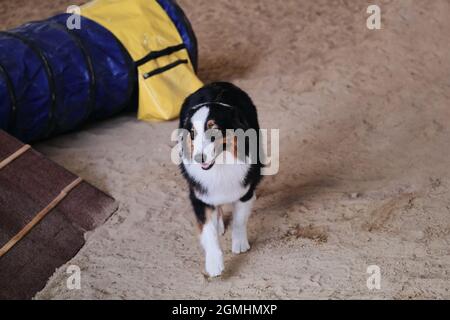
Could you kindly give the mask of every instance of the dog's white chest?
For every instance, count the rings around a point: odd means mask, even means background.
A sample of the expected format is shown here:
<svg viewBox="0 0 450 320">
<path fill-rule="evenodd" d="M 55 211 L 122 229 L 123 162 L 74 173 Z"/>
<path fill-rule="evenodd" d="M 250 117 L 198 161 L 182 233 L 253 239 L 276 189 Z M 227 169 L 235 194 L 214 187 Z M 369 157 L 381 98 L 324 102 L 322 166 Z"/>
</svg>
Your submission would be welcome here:
<svg viewBox="0 0 450 320">
<path fill-rule="evenodd" d="M 205 171 L 198 165 L 192 164 L 186 166 L 187 172 L 198 182 L 205 188 L 206 193 L 202 193 L 196 192 L 196 196 L 205 203 L 212 205 L 221 205 L 234 202 L 243 197 L 249 191 L 249 186 L 244 187 L 243 182 L 249 169 L 249 165 L 245 164 L 216 164 L 209 170 Z"/>
</svg>

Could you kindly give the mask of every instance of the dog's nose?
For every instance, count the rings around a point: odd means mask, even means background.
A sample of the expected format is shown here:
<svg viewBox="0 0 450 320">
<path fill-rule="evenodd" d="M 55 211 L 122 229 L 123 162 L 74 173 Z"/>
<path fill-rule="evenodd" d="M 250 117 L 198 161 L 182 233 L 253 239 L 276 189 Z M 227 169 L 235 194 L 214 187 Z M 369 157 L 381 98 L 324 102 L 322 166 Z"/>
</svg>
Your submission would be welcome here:
<svg viewBox="0 0 450 320">
<path fill-rule="evenodd" d="M 199 153 L 194 156 L 194 160 L 198 163 L 202 163 L 206 162 L 206 155 L 203 153 Z"/>
</svg>

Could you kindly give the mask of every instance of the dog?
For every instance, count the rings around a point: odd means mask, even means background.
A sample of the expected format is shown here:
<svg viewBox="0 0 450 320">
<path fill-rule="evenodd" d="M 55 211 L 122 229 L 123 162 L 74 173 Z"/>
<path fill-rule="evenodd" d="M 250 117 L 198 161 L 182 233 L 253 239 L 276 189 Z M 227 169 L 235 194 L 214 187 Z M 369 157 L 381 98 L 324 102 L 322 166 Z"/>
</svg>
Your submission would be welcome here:
<svg viewBox="0 0 450 320">
<path fill-rule="evenodd" d="M 247 236 L 247 224 L 255 199 L 255 190 L 261 180 L 261 171 L 262 167 L 258 117 L 256 108 L 251 99 L 245 92 L 233 84 L 225 82 L 216 82 L 204 86 L 186 98 L 181 109 L 179 127 L 183 133 L 181 138 L 182 144 L 180 169 L 189 186 L 189 192 L 192 205 L 200 231 L 200 241 L 205 253 L 205 270 L 210 277 L 220 276 L 224 269 L 223 255 L 219 242 L 219 235 L 223 235 L 225 231 L 222 213 L 223 206 L 232 205 L 232 252 L 236 254 L 247 252 L 250 248 Z M 247 136 L 248 131 L 256 134 Z"/>
</svg>

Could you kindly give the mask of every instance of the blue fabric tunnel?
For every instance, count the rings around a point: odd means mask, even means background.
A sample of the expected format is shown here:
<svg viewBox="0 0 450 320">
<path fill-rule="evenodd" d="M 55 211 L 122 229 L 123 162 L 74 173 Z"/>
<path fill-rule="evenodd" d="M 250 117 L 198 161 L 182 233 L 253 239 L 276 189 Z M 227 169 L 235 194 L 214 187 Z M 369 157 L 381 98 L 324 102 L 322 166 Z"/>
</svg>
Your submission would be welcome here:
<svg viewBox="0 0 450 320">
<path fill-rule="evenodd" d="M 62 14 L 43 21 L 29 23 L 8 31 L 0 32 L 0 128 L 10 133 L 25 142 L 32 142 L 76 129 L 87 122 L 106 118 L 118 113 L 128 107 L 132 107 L 133 96 L 136 90 L 136 67 L 128 52 L 112 33 L 92 20 L 80 16 L 83 28 L 70 30 L 66 26 L 69 14 Z M 174 23 L 187 49 L 195 67 L 197 63 L 197 43 L 189 22 L 180 8 L 174 0 L 158 0 L 160 4 Z"/>
</svg>

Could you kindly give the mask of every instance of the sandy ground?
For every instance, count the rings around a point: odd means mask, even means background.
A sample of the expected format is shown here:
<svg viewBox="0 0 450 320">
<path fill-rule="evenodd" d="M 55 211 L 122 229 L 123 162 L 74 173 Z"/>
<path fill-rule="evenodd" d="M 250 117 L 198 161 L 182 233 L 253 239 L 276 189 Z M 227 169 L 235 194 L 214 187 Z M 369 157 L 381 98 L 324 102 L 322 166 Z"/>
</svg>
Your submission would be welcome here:
<svg viewBox="0 0 450 320">
<path fill-rule="evenodd" d="M 298 1 L 238 1 L 179 0 L 194 25 L 200 43 L 200 76 L 204 81 L 226 80 L 235 82 L 252 96 L 259 110 L 261 127 L 280 129 L 280 170 L 278 175 L 266 178 L 258 191 L 259 198 L 249 225 L 251 252 L 238 256 L 232 255 L 229 231 L 223 239 L 226 270 L 222 278 L 208 279 L 203 275 L 203 256 L 196 237 L 195 219 L 188 202 L 185 183 L 169 158 L 171 148 L 170 133 L 178 123 L 146 123 L 136 121 L 133 115 L 125 115 L 89 127 L 82 131 L 40 143 L 36 147 L 51 158 L 114 196 L 120 203 L 120 210 L 105 225 L 88 235 L 86 246 L 69 262 L 82 268 L 82 289 L 70 291 L 66 288 L 66 266 L 59 268 L 36 298 L 49 299 L 235 298 L 354 298 L 450 298 L 450 173 L 450 133 L 449 129 L 450 109 L 450 2 L 443 0 L 392 0 L 374 1 L 382 7 L 383 30 L 369 31 L 365 26 L 367 2 L 363 1 L 338 0 Z M 45 0 L 31 6 L 31 1 L 1 1 L 0 6 L 1 28 L 46 16 L 66 7 L 69 2 Z M 378 265 L 381 269 L 381 289 L 370 291 L 366 285 L 368 265 Z"/>
</svg>

